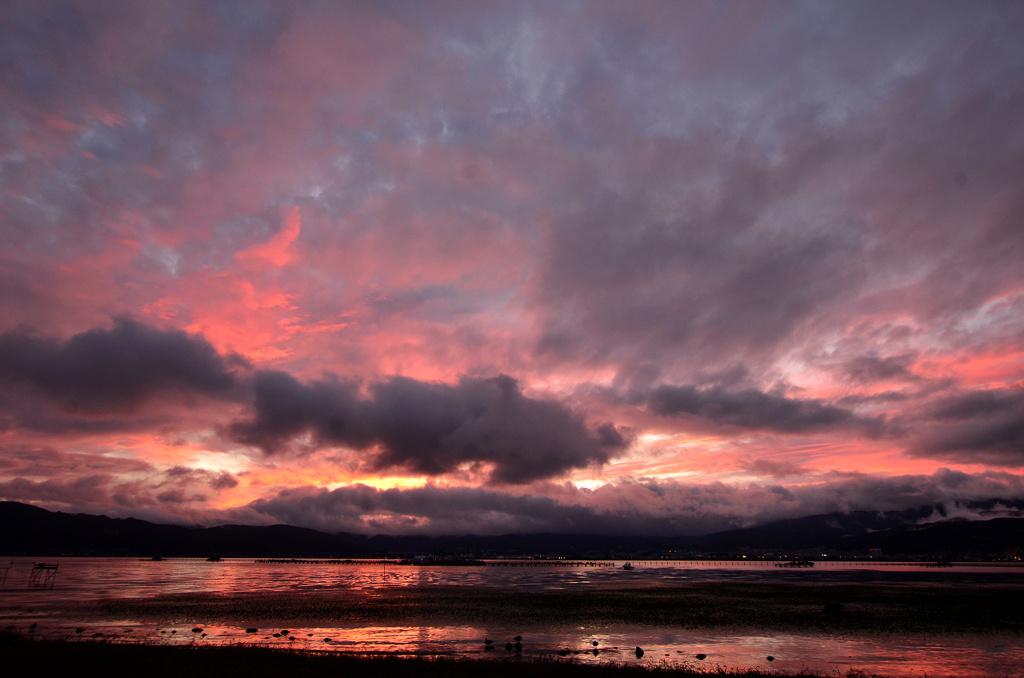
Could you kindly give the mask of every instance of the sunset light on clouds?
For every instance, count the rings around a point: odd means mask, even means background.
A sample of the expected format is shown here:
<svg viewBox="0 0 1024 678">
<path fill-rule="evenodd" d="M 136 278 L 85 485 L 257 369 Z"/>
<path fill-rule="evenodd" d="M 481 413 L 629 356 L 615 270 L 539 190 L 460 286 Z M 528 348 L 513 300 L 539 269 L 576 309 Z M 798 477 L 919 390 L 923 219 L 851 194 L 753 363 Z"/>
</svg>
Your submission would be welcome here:
<svg viewBox="0 0 1024 678">
<path fill-rule="evenodd" d="M 22 1 L 0 7 L 0 498 L 56 509 L 200 524 L 281 522 L 351 532 L 693 534 L 818 513 L 1024 497 L 1024 5 L 1018 2 L 136 2 Z"/>
</svg>

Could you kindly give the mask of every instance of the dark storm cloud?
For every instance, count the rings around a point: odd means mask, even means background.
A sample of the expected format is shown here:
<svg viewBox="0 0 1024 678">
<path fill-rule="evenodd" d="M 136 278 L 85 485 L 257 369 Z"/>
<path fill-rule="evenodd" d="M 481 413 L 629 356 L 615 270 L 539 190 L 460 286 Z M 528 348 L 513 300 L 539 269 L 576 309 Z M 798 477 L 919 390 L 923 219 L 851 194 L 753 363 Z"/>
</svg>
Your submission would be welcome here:
<svg viewBox="0 0 1024 678">
<path fill-rule="evenodd" d="M 866 419 L 856 416 L 853 411 L 835 406 L 816 399 L 798 399 L 751 389 L 731 391 L 715 387 L 707 388 L 662 385 L 654 389 L 645 400 L 648 408 L 655 413 L 664 416 L 690 415 L 724 426 L 792 433 L 827 430 L 859 428 L 876 435 L 882 432 L 884 422 L 879 419 Z"/>
<path fill-rule="evenodd" d="M 160 396 L 228 398 L 238 383 L 233 370 L 245 364 L 238 356 L 222 356 L 203 337 L 179 331 L 162 331 L 132 320 L 116 319 L 112 328 L 89 330 L 62 341 L 38 336 L 29 331 L 10 331 L 0 335 L 0 382 L 8 389 L 19 389 L 42 394 L 73 412 L 93 413 L 130 412 L 146 400 Z"/>
<path fill-rule="evenodd" d="M 97 455 L 60 453 L 42 450 L 34 454 L 25 450 L 14 450 L 20 457 L 20 468 L 5 469 L 10 480 L 0 480 L 0 496 L 6 500 L 38 502 L 58 510 L 126 515 L 154 518 L 160 522 L 178 522 L 192 518 L 203 519 L 204 511 L 201 505 L 209 499 L 209 491 L 216 493 L 234 488 L 239 482 L 230 473 L 199 468 L 173 467 L 163 472 L 142 475 L 141 471 L 154 471 L 153 467 L 140 462 Z M 56 462 L 61 463 L 60 474 L 47 467 Z"/>
<path fill-rule="evenodd" d="M 104 413 L 65 410 L 64 402 L 55 402 L 47 397 L 12 386 L 8 383 L 6 388 L 0 392 L 0 430 L 14 430 L 19 429 L 58 436 L 90 435 L 121 432 L 139 432 L 151 430 L 168 422 L 157 413 L 140 417 L 127 412 L 112 411 Z"/>
<path fill-rule="evenodd" d="M 273 497 L 254 501 L 249 507 L 282 522 L 331 531 L 342 530 L 363 533 L 390 532 L 449 534 L 491 534 L 509 532 L 576 532 L 594 526 L 594 511 L 581 506 L 563 506 L 551 498 L 535 496 L 518 496 L 478 488 L 462 487 L 445 488 L 429 485 L 421 488 L 381 490 L 364 485 L 354 485 L 333 490 L 302 488 L 284 491 Z"/>
<path fill-rule="evenodd" d="M 909 371 L 917 356 L 913 354 L 907 354 L 884 357 L 871 353 L 849 359 L 843 366 L 847 375 L 855 382 L 864 383 L 897 379 L 902 380 L 912 380 L 915 376 Z"/>
<path fill-rule="evenodd" d="M 812 473 L 808 468 L 803 467 L 791 462 L 766 460 L 759 459 L 752 461 L 745 465 L 745 470 L 760 476 L 767 476 L 774 477 L 801 476 L 808 475 Z"/>
<path fill-rule="evenodd" d="M 778 486 L 679 483 L 669 480 L 620 480 L 589 491 L 569 485 L 538 484 L 526 495 L 478 488 L 429 485 L 420 488 L 383 490 L 359 484 L 329 490 L 318 487 L 289 488 L 240 508 L 219 511 L 193 505 L 216 472 L 190 469 L 162 474 L 143 482 L 129 482 L 107 474 L 88 474 L 39 482 L 21 478 L 0 482 L 0 495 L 9 500 L 33 501 L 54 509 L 140 517 L 159 522 L 238 523 L 285 523 L 329 531 L 344 531 L 366 534 L 437 534 L 579 533 L 617 535 L 693 535 L 836 511 L 870 510 L 883 511 L 938 506 L 935 519 L 954 517 L 977 518 L 994 517 L 1001 509 L 990 500 L 1016 501 L 1024 498 L 1024 484 L 1018 475 L 988 471 L 974 475 L 942 468 L 933 474 L 882 478 L 869 475 L 850 477 L 824 475 L 814 484 L 785 488 Z M 988 515 L 961 508 L 961 504 L 980 501 L 994 504 Z"/>
<path fill-rule="evenodd" d="M 205 469 L 199 469 L 179 466 L 175 466 L 165 472 L 167 481 L 181 484 L 186 483 L 203 483 L 215 490 L 231 489 L 238 485 L 238 480 L 231 474 L 225 471 L 215 472 Z"/>
<path fill-rule="evenodd" d="M 375 444 L 380 448 L 368 463 L 377 470 L 400 468 L 433 476 L 457 470 L 462 464 L 493 463 L 492 482 L 523 483 L 564 473 L 568 470 L 603 464 L 626 447 L 627 439 L 610 423 L 591 431 L 579 416 L 557 402 L 524 397 L 513 378 L 502 376 L 487 379 L 463 377 L 455 386 L 397 377 L 370 385 L 368 399 L 361 398 L 355 385 L 330 378 L 303 384 L 283 372 L 259 372 L 255 381 L 255 419 L 233 425 L 233 434 L 241 441 L 273 452 L 299 433 L 310 432 L 322 443 L 365 448 Z"/>
<path fill-rule="evenodd" d="M 286 372 L 263 370 L 256 373 L 253 384 L 254 396 L 254 416 L 252 420 L 233 424 L 232 429 L 233 436 L 241 442 L 260 447 L 268 453 L 277 452 L 292 438 L 306 431 L 312 431 L 327 440 L 364 448 L 373 441 L 373 436 L 366 428 L 357 384 L 330 378 L 303 384 Z"/>
<path fill-rule="evenodd" d="M 208 498 L 207 491 L 219 492 L 237 487 L 238 481 L 233 475 L 225 471 L 212 471 L 207 469 L 176 466 L 164 472 L 161 480 L 158 475 L 152 479 L 152 489 L 153 497 L 157 502 L 186 505 L 205 503 Z"/>
<path fill-rule="evenodd" d="M 381 466 L 407 466 L 433 475 L 449 470 L 466 461 L 489 461 L 496 465 L 492 476 L 495 481 L 520 483 L 560 474 L 571 469 L 602 464 L 626 447 L 626 439 L 610 423 L 590 431 L 581 419 L 560 403 L 529 398 L 521 393 L 515 380 L 505 375 L 489 379 L 464 378 L 455 386 L 429 384 L 411 379 L 395 378 L 371 387 L 383 452 L 377 463 Z"/>
<path fill-rule="evenodd" d="M 22 444 L 0 446 L 0 472 L 9 477 L 49 477 L 72 471 L 80 475 L 127 473 L 151 473 L 155 467 L 143 460 L 92 453 L 62 451 L 52 447 Z"/>
<path fill-rule="evenodd" d="M 39 502 L 62 506 L 102 507 L 106 509 L 113 506 L 128 507 L 144 506 L 152 503 L 152 499 L 137 491 L 141 488 L 137 484 L 121 482 L 114 474 L 96 474 L 73 477 L 68 477 L 64 475 L 42 481 L 35 481 L 20 477 L 0 482 L 0 496 L 10 501 Z"/>
<path fill-rule="evenodd" d="M 331 376 L 303 383 L 286 372 L 262 370 L 252 375 L 243 374 L 248 365 L 237 356 L 219 354 L 201 335 L 159 330 L 131 320 L 117 319 L 111 329 L 94 329 L 60 341 L 21 330 L 0 334 L 0 381 L 6 389 L 0 394 L 0 427 L 26 429 L 60 435 L 152 429 L 160 424 L 161 411 L 134 414 L 144 402 L 184 400 L 187 404 L 202 396 L 212 402 L 237 402 L 252 397 L 253 417 L 230 426 L 234 439 L 275 453 L 306 433 L 312 435 L 316 445 L 341 445 L 371 452 L 362 464 L 373 470 L 402 469 L 415 473 L 438 475 L 488 463 L 492 482 L 524 483 L 603 463 L 624 450 L 629 440 L 610 423 L 591 430 L 580 416 L 558 402 L 526 397 L 512 377 L 464 378 L 453 385 L 396 377 L 369 385 L 365 398 L 356 384 Z M 214 490 L 232 487 L 233 477 L 216 477 L 209 481 Z"/>
<path fill-rule="evenodd" d="M 989 472 L 973 475 L 941 468 L 935 474 L 884 478 L 869 476 L 847 478 L 822 476 L 816 484 L 788 487 L 755 485 L 735 486 L 719 483 L 685 484 L 667 480 L 621 480 L 590 491 L 570 486 L 536 486 L 531 494 L 520 495 L 477 488 L 427 485 L 419 488 L 382 490 L 364 485 L 353 485 L 331 490 L 309 487 L 284 490 L 274 496 L 253 501 L 247 508 L 278 521 L 328 531 L 346 531 L 358 533 L 425 534 L 579 533 L 617 535 L 696 535 L 809 515 L 858 510 L 900 510 L 944 504 L 947 510 L 959 503 L 994 499 L 1017 500 L 1024 497 L 1024 485 L 1017 475 Z"/>
<path fill-rule="evenodd" d="M 925 431 L 916 445 L 911 447 L 911 453 L 921 456 L 950 459 L 968 463 L 975 462 L 1019 467 L 1024 465 L 1024 389 L 998 389 L 964 393 L 940 399 L 924 414 L 923 423 Z"/>
</svg>

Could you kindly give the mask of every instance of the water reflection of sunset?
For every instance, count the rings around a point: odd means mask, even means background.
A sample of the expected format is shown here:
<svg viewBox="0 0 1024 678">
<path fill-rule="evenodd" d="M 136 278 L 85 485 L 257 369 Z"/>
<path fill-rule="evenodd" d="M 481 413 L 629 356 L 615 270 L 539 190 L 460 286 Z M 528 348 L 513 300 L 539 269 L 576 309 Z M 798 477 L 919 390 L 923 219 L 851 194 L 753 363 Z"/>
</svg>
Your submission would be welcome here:
<svg viewBox="0 0 1024 678">
<path fill-rule="evenodd" d="M 33 591 L 7 590 L 2 622 L 25 626 L 30 613 L 39 637 L 89 636 L 97 632 L 121 642 L 198 646 L 243 644 L 304 651 L 503 660 L 513 654 L 504 645 L 519 635 L 524 659 L 682 667 L 718 666 L 731 670 L 813 671 L 823 673 L 861 671 L 874 675 L 988 676 L 1012 674 L 1024 659 L 1024 650 L 1015 637 L 994 629 L 978 634 L 968 625 L 952 633 L 918 630 L 875 632 L 834 631 L 826 635 L 810 630 L 763 627 L 762 614 L 747 620 L 751 628 L 682 626 L 653 619 L 643 623 L 623 622 L 609 609 L 610 619 L 574 618 L 572 610 L 562 610 L 556 619 L 533 617 L 512 622 L 496 608 L 513 603 L 502 597 L 510 590 L 539 595 L 579 592 L 592 598 L 627 587 L 638 605 L 667 586 L 683 593 L 728 580 L 736 597 L 743 581 L 754 582 L 761 591 L 795 579 L 804 593 L 816 583 L 849 588 L 868 574 L 905 592 L 926 581 L 930 590 L 951 586 L 982 587 L 1020 582 L 1019 568 L 962 566 L 940 571 L 917 564 L 818 562 L 826 572 L 805 573 L 779 570 L 770 563 L 692 561 L 640 563 L 624 582 L 621 561 L 586 567 L 558 567 L 536 563 L 531 567 L 433 567 L 382 563 L 274 562 L 228 559 L 213 563 L 198 559 L 152 560 L 60 558 L 61 585 L 43 600 Z M 477 614 L 483 600 L 492 600 L 496 610 L 487 620 L 457 621 L 461 614 Z M 12 583 L 27 575 L 31 561 L 14 562 Z M 473 593 L 472 611 L 460 606 L 462 591 Z M 391 621 L 373 619 L 376 605 Z M 642 660 L 634 655 L 636 645 L 646 651 Z M 433 622 L 416 617 L 426 609 Z M 485 637 L 494 641 L 492 650 L 486 650 Z M 884 598 L 891 609 L 895 592 Z M 22 609 L 31 600 L 33 613 Z M 431 600 L 444 607 L 434 611 Z"/>
</svg>

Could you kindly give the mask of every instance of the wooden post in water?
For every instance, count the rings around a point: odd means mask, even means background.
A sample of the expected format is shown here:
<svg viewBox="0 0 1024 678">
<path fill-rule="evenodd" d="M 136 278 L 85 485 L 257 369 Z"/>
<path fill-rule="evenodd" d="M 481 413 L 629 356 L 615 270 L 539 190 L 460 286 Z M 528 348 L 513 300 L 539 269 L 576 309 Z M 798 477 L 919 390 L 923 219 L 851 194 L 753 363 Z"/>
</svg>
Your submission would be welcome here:
<svg viewBox="0 0 1024 678">
<path fill-rule="evenodd" d="M 29 589 L 53 589 L 58 566 L 58 564 L 35 563 L 30 574 Z"/>
</svg>

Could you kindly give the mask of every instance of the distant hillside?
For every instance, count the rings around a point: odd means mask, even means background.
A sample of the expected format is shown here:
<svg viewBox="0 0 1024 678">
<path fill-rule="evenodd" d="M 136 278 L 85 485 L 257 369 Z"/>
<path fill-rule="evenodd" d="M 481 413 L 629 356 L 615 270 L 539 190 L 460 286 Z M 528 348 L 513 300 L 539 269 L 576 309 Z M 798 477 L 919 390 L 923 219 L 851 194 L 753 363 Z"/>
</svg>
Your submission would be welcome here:
<svg viewBox="0 0 1024 678">
<path fill-rule="evenodd" d="M 758 551 L 768 550 L 797 552 L 812 555 L 816 552 L 834 554 L 867 553 L 869 549 L 880 549 L 884 556 L 919 556 L 932 554 L 949 556 L 996 555 L 1024 547 L 1024 518 L 997 517 L 985 520 L 964 520 L 955 518 L 926 523 L 920 522 L 933 516 L 934 506 L 902 511 L 835 513 L 774 522 L 762 526 L 713 534 L 697 539 L 698 548 L 710 551 L 729 551 L 739 549 Z M 1024 507 L 1023 502 L 1003 502 L 1003 506 L 1011 506 L 1019 510 Z M 984 509 L 979 503 L 975 508 Z"/>
<path fill-rule="evenodd" d="M 369 536 L 350 534 L 332 535 L 305 528 L 281 525 L 260 527 L 232 525 L 206 528 L 155 524 L 141 520 L 47 511 L 33 506 L 12 502 L 0 502 L 0 555 L 50 555 L 284 557 L 348 558 L 432 554 L 484 557 L 562 556 L 572 558 L 648 558 L 766 553 L 801 555 L 866 555 L 870 549 L 880 549 L 884 557 L 922 557 L 931 555 L 955 558 L 1003 554 L 1024 549 L 1024 517 L 998 517 L 986 520 L 943 519 L 933 506 L 904 511 L 836 513 L 779 521 L 755 527 L 693 537 L 651 537 L 556 534 L 517 534 L 494 536 Z M 980 515 L 1004 515 L 990 510 L 995 501 L 970 505 Z M 1024 502 L 998 502 L 1011 513 L 1024 513 Z"/>
<path fill-rule="evenodd" d="M 360 557 L 368 555 L 366 551 L 338 537 L 309 529 L 282 525 L 256 527 L 235 525 L 204 528 L 156 524 L 136 519 L 117 519 L 101 516 L 52 512 L 32 506 L 13 502 L 0 502 L 0 554 L 51 555 L 156 556 L 199 557 Z"/>
<path fill-rule="evenodd" d="M 675 554 L 681 557 L 768 552 L 812 556 L 831 554 L 866 555 L 870 549 L 880 549 L 885 557 L 938 555 L 947 557 L 998 556 L 1015 549 L 1024 549 L 1024 518 L 996 518 L 970 521 L 950 519 L 924 524 L 919 523 L 934 517 L 937 507 L 927 506 L 903 511 L 834 513 L 778 521 L 755 527 L 691 537 L 615 537 L 581 534 L 516 534 L 496 536 L 363 536 L 345 533 L 344 538 L 373 551 L 394 554 L 445 553 L 483 557 L 506 556 L 559 555 L 572 558 L 603 557 L 654 558 Z M 1002 506 L 1024 513 L 1024 502 L 998 502 Z M 982 514 L 997 502 L 980 502 L 971 506 Z"/>
<path fill-rule="evenodd" d="M 880 549 L 883 556 L 915 558 L 932 555 L 950 558 L 982 556 L 999 556 L 1014 550 L 1024 550 L 1024 519 L 1000 518 L 987 521 L 952 521 L 916 528 L 901 526 L 870 534 L 853 534 L 839 529 L 810 532 L 803 538 L 792 533 L 788 524 L 772 525 L 780 529 L 738 530 L 701 537 L 615 537 L 581 534 L 516 534 L 496 536 L 373 536 L 344 535 L 347 539 L 376 553 L 400 556 L 422 553 L 482 557 L 561 556 L 571 558 L 682 558 L 767 553 L 819 557 L 823 555 L 867 555 L 870 549 Z"/>
</svg>

